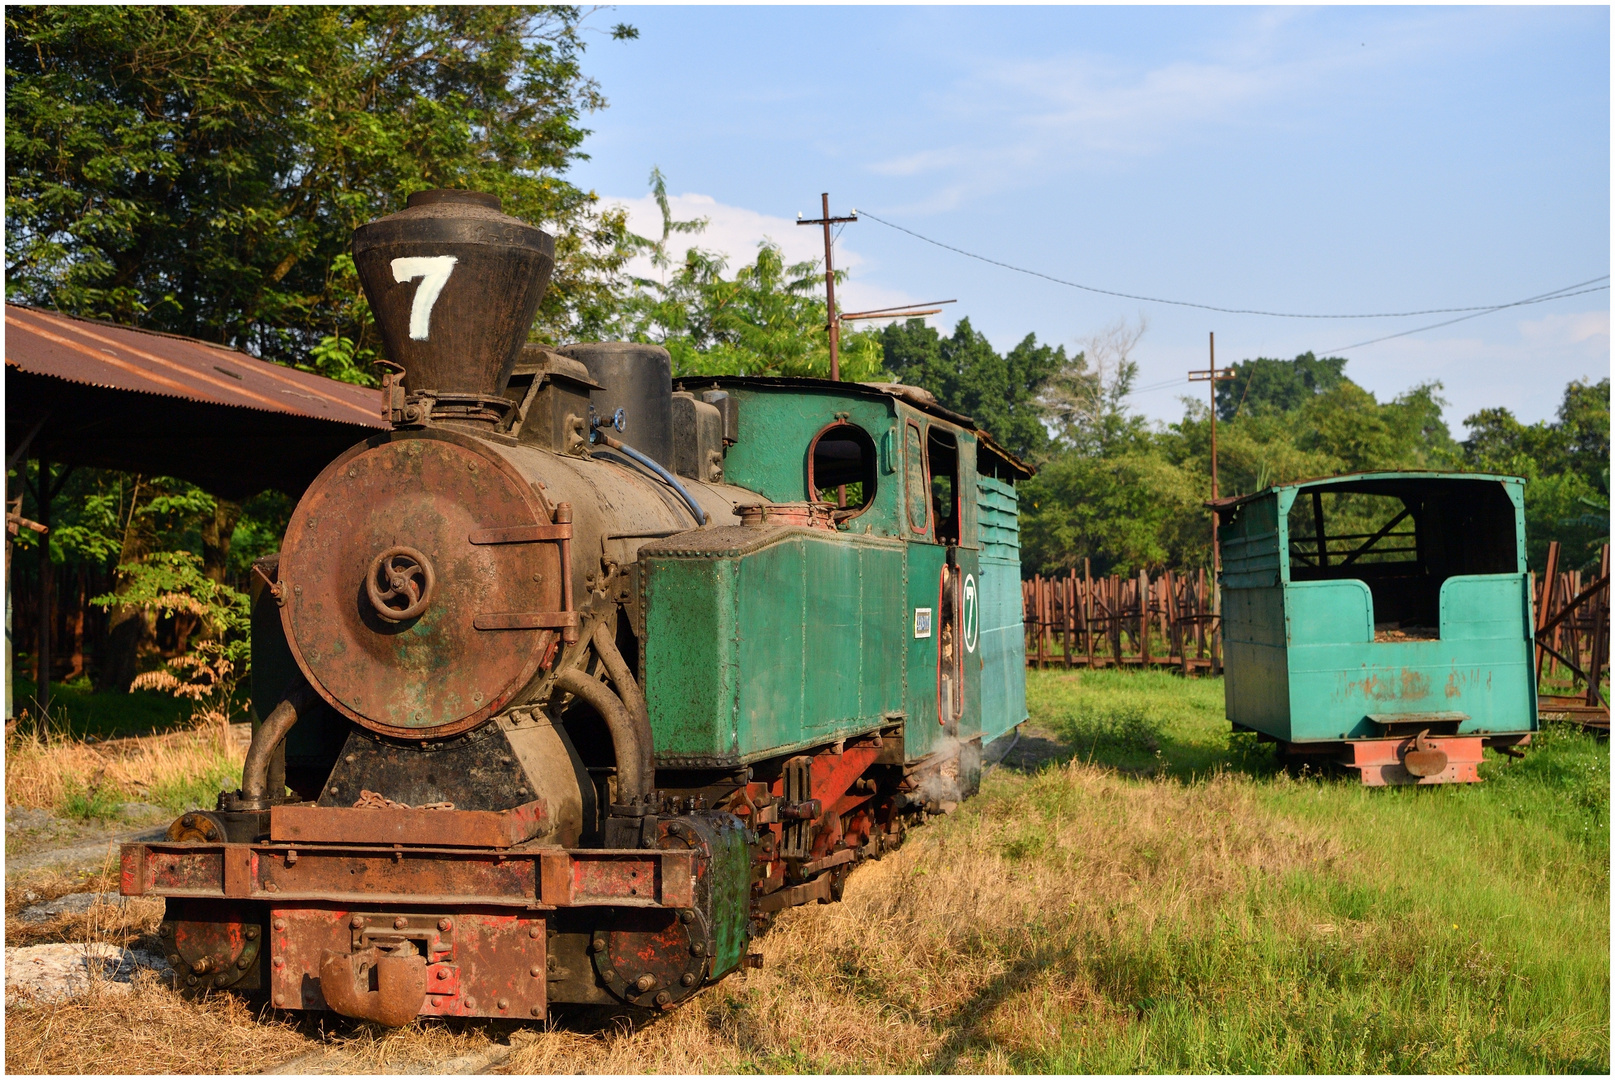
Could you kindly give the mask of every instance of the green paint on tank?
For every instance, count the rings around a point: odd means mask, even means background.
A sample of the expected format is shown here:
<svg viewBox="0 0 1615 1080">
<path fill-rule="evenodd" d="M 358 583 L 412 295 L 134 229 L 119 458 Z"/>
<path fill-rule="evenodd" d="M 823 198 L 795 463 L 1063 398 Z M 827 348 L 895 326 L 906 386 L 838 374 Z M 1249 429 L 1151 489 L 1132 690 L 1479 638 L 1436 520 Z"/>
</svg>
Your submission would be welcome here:
<svg viewBox="0 0 1615 1080">
<path fill-rule="evenodd" d="M 880 391 L 854 384 L 796 386 L 734 380 L 719 383 L 738 403 L 738 440 L 725 455 L 725 479 L 776 503 L 809 500 L 813 441 L 834 424 L 860 427 L 874 450 L 874 491 L 865 508 L 835 530 L 728 526 L 683 534 L 641 548 L 642 667 L 658 761 L 663 767 L 726 766 L 777 756 L 903 720 L 906 759 L 916 761 L 957 739 L 992 739 L 1026 719 L 1016 494 L 1012 483 L 978 476 L 978 433 Z M 957 572 L 959 604 L 955 617 L 964 700 L 956 731 L 943 729 L 938 697 L 943 565 Z M 954 545 L 938 543 L 927 447 L 933 433 L 956 448 L 959 535 Z"/>
<path fill-rule="evenodd" d="M 644 652 L 647 694 L 658 760 L 715 763 L 751 761 L 875 728 L 903 710 L 903 665 L 892 663 L 894 641 L 902 632 L 903 543 L 797 527 L 750 528 L 734 526 L 643 548 L 646 630 Z"/>
<path fill-rule="evenodd" d="M 731 389 L 741 416 L 741 439 L 728 450 L 724 465 L 726 481 L 759 493 L 775 503 L 807 500 L 808 447 L 825 427 L 839 420 L 859 426 L 872 440 L 879 456 L 874 497 L 869 507 L 847 524 L 846 532 L 897 538 L 906 535 L 902 514 L 901 446 L 887 446 L 889 431 L 899 438 L 898 421 L 900 412 L 920 415 L 887 397 L 862 397 L 820 389 L 789 392 Z"/>
<path fill-rule="evenodd" d="M 1232 722 L 1292 743 L 1376 737 L 1384 732 L 1377 720 L 1462 712 L 1459 734 L 1514 734 L 1537 730 L 1531 586 L 1524 559 L 1523 481 L 1516 477 L 1453 473 L 1374 473 L 1285 485 L 1221 505 L 1221 541 L 1227 713 Z M 1365 534 L 1330 532 L 1327 506 L 1363 515 L 1382 505 L 1385 523 Z"/>
</svg>

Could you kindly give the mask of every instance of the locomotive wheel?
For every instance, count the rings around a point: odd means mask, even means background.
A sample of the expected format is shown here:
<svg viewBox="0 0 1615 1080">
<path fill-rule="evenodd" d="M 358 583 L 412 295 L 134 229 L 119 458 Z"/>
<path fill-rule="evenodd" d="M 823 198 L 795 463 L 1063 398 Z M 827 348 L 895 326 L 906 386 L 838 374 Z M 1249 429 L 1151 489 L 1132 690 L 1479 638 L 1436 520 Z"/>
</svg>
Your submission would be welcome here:
<svg viewBox="0 0 1615 1080">
<path fill-rule="evenodd" d="M 215 989 L 257 990 L 261 985 L 259 968 L 263 931 L 260 914 L 252 909 L 207 902 L 179 902 L 170 900 L 159 930 L 164 954 L 174 971 L 172 986 L 188 996 L 198 996 Z"/>
</svg>

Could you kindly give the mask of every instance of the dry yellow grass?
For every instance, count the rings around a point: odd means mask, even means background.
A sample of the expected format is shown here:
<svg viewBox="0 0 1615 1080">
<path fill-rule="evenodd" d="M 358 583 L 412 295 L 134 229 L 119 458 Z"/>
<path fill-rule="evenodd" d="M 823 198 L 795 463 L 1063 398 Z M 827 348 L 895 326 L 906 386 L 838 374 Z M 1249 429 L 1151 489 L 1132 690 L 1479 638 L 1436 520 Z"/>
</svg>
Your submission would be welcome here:
<svg viewBox="0 0 1615 1080">
<path fill-rule="evenodd" d="M 510 1073 L 589 1072 L 604 1073 L 778 1071 L 1010 1071 L 1008 1053 L 1056 1040 L 1062 1017 L 1079 1010 L 1101 1024 L 1125 1025 L 1132 1013 L 1106 1014 L 1093 963 L 1120 937 L 1145 936 L 1160 921 L 1194 925 L 1217 898 L 1246 888 L 1252 877 L 1335 861 L 1342 853 L 1332 841 L 1275 818 L 1260 807 L 1247 780 L 1224 776 L 1200 786 L 1128 783 L 1103 769 L 1072 765 L 1027 779 L 1005 777 L 959 819 L 916 831 L 900 851 L 853 874 L 843 903 L 788 911 L 760 945 L 765 967 L 710 990 L 685 1008 L 642 1030 L 589 1037 L 551 1032 L 515 1050 L 508 1065 Z M 1034 828 L 1054 803 L 1058 825 Z M 1017 804 L 1041 806 L 1043 813 L 1017 815 Z"/>
<path fill-rule="evenodd" d="M 155 953 L 160 945 L 156 933 L 165 908 L 161 897 L 122 898 L 121 902 L 94 901 L 87 911 L 66 913 L 43 922 L 26 922 L 17 917 L 23 908 L 73 893 L 117 894 L 119 887 L 118 866 L 109 858 L 98 872 L 90 875 L 57 869 L 43 870 L 5 888 L 5 946 L 16 947 L 52 942 L 105 943 L 122 947 L 141 946 Z"/>
<path fill-rule="evenodd" d="M 268 1017 L 258 1018 L 241 1000 L 223 995 L 191 1003 L 156 984 L 154 975 L 140 975 L 132 992 L 124 994 L 99 986 L 64 1003 L 8 1007 L 4 1060 L 7 1073 L 103 1074 L 249 1072 L 304 1049 L 308 1040 L 294 1025 Z"/>
<path fill-rule="evenodd" d="M 184 791 L 225 768 L 239 769 L 245 755 L 240 747 L 232 744 L 225 725 L 211 721 L 190 729 L 154 735 L 91 743 L 59 733 L 20 729 L 6 735 L 5 790 L 6 804 L 38 808 L 60 808 L 72 793 L 96 792 L 117 796 L 119 800 L 161 802 L 168 793 Z"/>
<path fill-rule="evenodd" d="M 1145 933 L 1160 920 L 1195 922 L 1217 898 L 1246 888 L 1252 878 L 1339 859 L 1333 843 L 1264 811 L 1248 780 L 1222 776 L 1202 785 L 1130 782 L 1100 768 L 1072 765 L 1033 777 L 1001 776 L 954 818 L 913 831 L 903 849 L 852 874 L 843 903 L 789 911 L 759 944 L 766 967 L 710 988 L 684 1007 L 637 1030 L 544 1030 L 519 1042 L 498 1069 L 513 1073 L 700 1073 L 746 1071 L 1007 1071 L 1014 1049 L 1048 1042 L 1074 1009 L 1100 1023 L 1126 1026 L 1131 1015 L 1104 1006 L 1093 961 L 1117 938 Z M 260 1017 L 228 998 L 190 1005 L 162 987 L 146 984 L 118 1004 L 119 1020 L 87 1000 L 49 1010 L 11 1009 L 5 1061 L 10 1072 L 247 1071 L 324 1049 L 329 1054 L 307 1066 L 350 1072 L 388 1072 L 492 1048 L 509 1041 L 509 1025 L 425 1023 L 390 1033 L 328 1017 L 295 1022 Z"/>
</svg>

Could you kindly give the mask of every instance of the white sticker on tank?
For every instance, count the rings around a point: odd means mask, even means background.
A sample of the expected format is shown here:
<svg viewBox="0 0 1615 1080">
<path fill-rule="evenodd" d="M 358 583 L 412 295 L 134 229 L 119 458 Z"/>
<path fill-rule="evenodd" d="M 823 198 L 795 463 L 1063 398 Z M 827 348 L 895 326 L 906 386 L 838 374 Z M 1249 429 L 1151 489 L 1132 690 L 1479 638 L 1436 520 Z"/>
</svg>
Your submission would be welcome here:
<svg viewBox="0 0 1615 1080">
<path fill-rule="evenodd" d="M 915 608 L 914 613 L 914 638 L 919 639 L 931 637 L 932 629 L 932 608 Z"/>
<path fill-rule="evenodd" d="M 963 604 L 964 642 L 967 653 L 975 653 L 979 634 L 979 601 L 976 582 L 973 574 L 967 574 L 964 580 L 962 595 Z"/>
<path fill-rule="evenodd" d="M 403 257 L 392 260 L 391 265 L 395 282 L 405 283 L 420 277 L 421 281 L 414 295 L 410 313 L 409 336 L 412 340 L 425 341 L 429 339 L 431 312 L 458 260 L 456 256 L 430 256 L 426 257 Z"/>
</svg>

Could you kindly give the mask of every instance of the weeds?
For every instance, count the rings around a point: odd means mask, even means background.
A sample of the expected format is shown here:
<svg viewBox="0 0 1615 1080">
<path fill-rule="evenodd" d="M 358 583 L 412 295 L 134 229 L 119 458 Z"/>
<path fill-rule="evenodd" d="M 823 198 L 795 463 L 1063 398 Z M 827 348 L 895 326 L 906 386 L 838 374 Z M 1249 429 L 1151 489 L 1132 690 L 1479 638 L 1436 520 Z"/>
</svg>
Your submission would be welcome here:
<svg viewBox="0 0 1615 1080">
<path fill-rule="evenodd" d="M 17 729 L 6 737 L 5 782 L 7 804 L 54 810 L 79 820 L 115 818 L 117 804 L 127 801 L 151 802 L 178 811 L 196 807 L 211 807 L 218 792 L 238 776 L 244 755 L 229 743 L 227 731 L 215 722 L 161 735 L 88 743 L 57 730 Z"/>
<path fill-rule="evenodd" d="M 95 820 L 108 821 L 120 817 L 123 800 L 106 784 L 103 770 L 86 783 L 75 778 L 67 781 L 64 794 L 57 808 L 63 816 L 83 822 Z"/>
<path fill-rule="evenodd" d="M 517 1047 L 502 1069 L 514 1073 L 605 1072 L 1608 1072 L 1609 1062 L 1608 746 L 1569 731 L 1543 733 L 1523 761 L 1488 760 L 1481 786 L 1366 790 L 1350 778 L 1285 775 L 1249 740 L 1229 740 L 1218 682 L 1129 673 L 1031 673 L 1028 684 L 1034 715 L 1066 738 L 1070 759 L 1030 773 L 998 768 L 957 812 L 912 832 L 905 847 L 852 873 L 842 904 L 791 909 L 757 945 L 765 966 L 706 990 L 680 1009 L 636 1030 L 550 1028 Z M 430 1023 L 386 1033 L 329 1018 L 292 1025 L 218 998 L 190 1006 L 159 987 L 142 988 L 123 1010 L 142 1030 L 134 1055 L 102 1011 L 77 1003 L 46 1016 L 12 1010 L 6 1050 L 11 1071 L 110 1071 L 134 1068 L 206 1071 L 254 1068 L 319 1047 L 342 1048 L 345 1070 L 393 1070 L 506 1038 L 504 1028 Z"/>
</svg>

